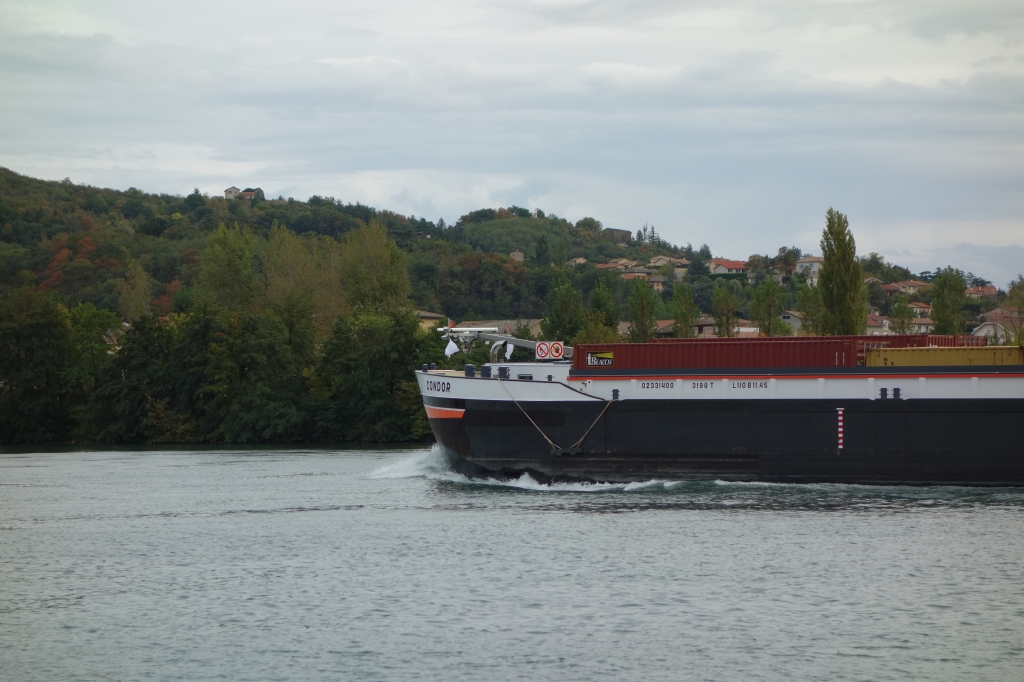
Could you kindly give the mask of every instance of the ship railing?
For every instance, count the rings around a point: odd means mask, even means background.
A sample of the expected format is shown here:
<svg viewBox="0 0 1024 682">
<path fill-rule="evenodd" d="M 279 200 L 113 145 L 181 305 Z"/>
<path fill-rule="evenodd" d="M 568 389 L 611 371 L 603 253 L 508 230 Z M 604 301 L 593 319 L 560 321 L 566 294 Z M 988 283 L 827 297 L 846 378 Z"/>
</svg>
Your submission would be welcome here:
<svg viewBox="0 0 1024 682">
<path fill-rule="evenodd" d="M 508 334 L 499 333 L 498 329 L 494 327 L 456 327 L 446 328 L 442 327 L 437 330 L 444 338 L 454 340 L 465 349 L 471 347 L 478 340 L 482 340 L 491 344 L 490 354 L 493 362 L 497 362 L 497 355 L 502 345 L 520 347 L 535 353 L 539 341 L 521 339 Z M 570 360 L 573 356 L 572 347 L 566 346 L 562 357 Z"/>
</svg>

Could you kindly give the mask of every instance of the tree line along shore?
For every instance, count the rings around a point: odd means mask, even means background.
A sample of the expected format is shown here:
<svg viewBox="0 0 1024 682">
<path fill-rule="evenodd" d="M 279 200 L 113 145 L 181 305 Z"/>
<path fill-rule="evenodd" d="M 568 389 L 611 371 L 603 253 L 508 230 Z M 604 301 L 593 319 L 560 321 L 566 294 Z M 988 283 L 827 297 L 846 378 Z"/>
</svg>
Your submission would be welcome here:
<svg viewBox="0 0 1024 682">
<path fill-rule="evenodd" d="M 575 221 L 517 207 L 477 210 L 448 225 L 324 197 L 269 200 L 255 190 L 250 198 L 159 195 L 37 180 L 0 168 L 0 443 L 245 443 L 422 441 L 431 437 L 413 373 L 424 362 L 450 367 L 487 360 L 483 346 L 445 359 L 442 335 L 422 327 L 416 309 L 436 311 L 455 320 L 543 318 L 541 336 L 573 343 L 620 340 L 647 341 L 658 331 L 657 320 L 672 319 L 674 335 L 692 336 L 696 318 L 712 315 L 718 335 L 733 335 L 735 318 L 748 317 L 767 335 L 791 333 L 778 313 L 800 309 L 806 334 L 860 334 L 872 306 L 897 323 L 907 315 L 908 299 L 879 295 L 877 284 L 907 279 L 912 274 L 874 254 L 858 258 L 846 216 L 829 209 L 821 244 L 824 260 L 816 287 L 790 267 L 801 251 L 783 246 L 775 256 L 751 256 L 749 278 L 717 277 L 705 270 L 711 248 L 672 245 L 647 228 L 624 240 L 593 217 Z M 1022 306 L 1024 280 L 984 301 L 967 300 L 963 291 L 974 278 L 948 266 L 928 275 L 929 287 L 912 297 L 927 301 L 935 312 L 936 332 L 957 333 L 984 308 Z M 647 263 L 661 255 L 690 262 L 684 277 L 666 277 L 662 292 L 644 278 L 629 279 L 594 264 L 618 258 Z M 513 332 L 529 337 L 529 329 L 519 324 Z M 618 324 L 630 321 L 625 339 Z M 528 359 L 520 348 L 513 360 Z"/>
</svg>

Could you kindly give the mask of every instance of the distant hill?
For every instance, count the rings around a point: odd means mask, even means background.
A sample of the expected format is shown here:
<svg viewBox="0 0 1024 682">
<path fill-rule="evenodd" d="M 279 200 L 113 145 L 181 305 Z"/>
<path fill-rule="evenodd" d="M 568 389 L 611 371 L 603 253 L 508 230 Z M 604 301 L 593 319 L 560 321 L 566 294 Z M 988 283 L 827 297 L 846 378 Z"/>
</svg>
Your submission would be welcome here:
<svg viewBox="0 0 1024 682">
<path fill-rule="evenodd" d="M 207 236 L 221 224 L 246 226 L 258 237 L 265 237 L 274 224 L 284 225 L 297 234 L 314 234 L 335 237 L 377 218 L 400 247 L 407 254 L 415 304 L 457 318 L 542 317 L 550 281 L 562 276 L 577 276 L 592 269 L 565 269 L 567 259 L 582 256 L 593 263 L 621 256 L 643 261 L 659 254 L 678 255 L 679 249 L 657 238 L 620 247 L 602 236 L 600 222 L 589 217 L 574 224 L 561 218 L 515 207 L 479 210 L 468 213 L 452 226 L 320 195 L 305 200 L 265 198 L 259 187 L 253 200 L 227 200 L 220 196 L 151 194 L 133 188 L 125 191 L 99 188 L 62 181 L 42 181 L 0 167 L 0 292 L 31 279 L 43 290 L 54 291 L 105 310 L 117 310 L 114 289 L 130 259 L 138 260 L 155 282 L 154 302 L 158 310 L 168 308 L 173 290 L 194 285 Z M 594 285 L 599 275 L 591 271 L 582 286 L 585 293 Z M 525 253 L 525 263 L 511 261 L 508 254 L 517 249 Z M 624 291 L 616 295 L 624 307 Z"/>
</svg>

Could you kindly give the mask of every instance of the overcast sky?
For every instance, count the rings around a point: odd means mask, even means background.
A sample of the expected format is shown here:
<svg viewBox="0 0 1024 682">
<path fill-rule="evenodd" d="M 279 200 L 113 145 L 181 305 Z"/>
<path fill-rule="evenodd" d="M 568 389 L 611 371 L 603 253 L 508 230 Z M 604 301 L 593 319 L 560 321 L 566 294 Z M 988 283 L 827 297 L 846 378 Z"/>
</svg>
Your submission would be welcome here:
<svg viewBox="0 0 1024 682">
<path fill-rule="evenodd" d="M 828 206 L 847 213 L 861 253 L 876 251 L 917 271 L 951 263 L 1004 285 L 1024 268 L 1024 1 L 1014 0 L 697 2 L 447 1 L 144 2 L 121 0 L 0 2 L 0 164 L 23 174 L 117 188 L 186 194 L 195 186 L 214 195 L 230 185 L 262 187 L 269 197 L 322 195 L 450 222 L 472 209 L 517 204 L 576 220 L 591 215 L 610 227 L 637 229 L 647 222 L 673 242 L 709 243 L 716 255 L 741 259 L 792 244 L 815 253 Z"/>
</svg>

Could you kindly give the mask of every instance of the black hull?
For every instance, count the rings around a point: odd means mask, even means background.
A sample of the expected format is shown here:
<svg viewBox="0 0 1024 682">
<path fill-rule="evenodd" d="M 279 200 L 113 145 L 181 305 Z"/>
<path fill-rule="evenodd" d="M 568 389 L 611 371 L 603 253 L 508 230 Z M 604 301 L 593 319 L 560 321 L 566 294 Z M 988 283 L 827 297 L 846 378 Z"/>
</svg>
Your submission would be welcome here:
<svg viewBox="0 0 1024 682">
<path fill-rule="evenodd" d="M 1020 430 L 1024 422 L 1024 399 L 925 400 L 632 400 L 613 403 L 599 420 L 605 402 L 566 401 L 523 405 L 536 426 L 512 402 L 427 398 L 428 406 L 465 408 L 462 418 L 430 419 L 437 440 L 453 458 L 457 468 L 470 476 L 507 478 L 529 473 L 540 480 L 639 481 L 657 478 L 812 483 L 821 482 L 896 485 L 1024 486 L 1024 447 Z M 562 449 L 568 449 L 594 425 L 576 453 L 556 455 L 537 427 Z M 839 449 L 837 408 L 844 409 L 844 443 Z"/>
</svg>

